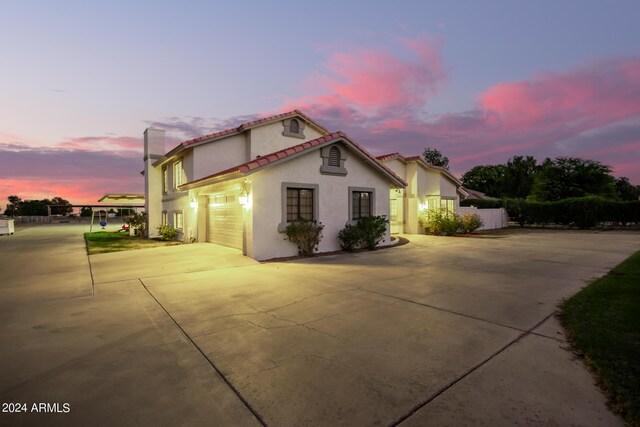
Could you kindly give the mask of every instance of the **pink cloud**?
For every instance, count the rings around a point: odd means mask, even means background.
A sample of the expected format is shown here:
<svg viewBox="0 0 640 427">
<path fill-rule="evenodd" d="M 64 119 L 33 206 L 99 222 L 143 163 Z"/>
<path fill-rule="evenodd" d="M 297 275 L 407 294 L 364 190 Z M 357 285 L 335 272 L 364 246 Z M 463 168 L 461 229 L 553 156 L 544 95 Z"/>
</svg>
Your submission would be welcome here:
<svg viewBox="0 0 640 427">
<path fill-rule="evenodd" d="M 441 42 L 425 37 L 398 40 L 398 48 L 393 51 L 365 49 L 344 53 L 336 53 L 325 63 L 323 71 L 306 80 L 307 89 L 317 94 L 287 100 L 283 109 L 301 108 L 313 115 L 328 116 L 333 120 L 375 120 L 386 115 L 395 110 L 396 114 L 423 106 L 446 80 L 446 74 L 441 58 Z"/>
<path fill-rule="evenodd" d="M 479 164 L 501 163 L 514 155 L 533 155 L 540 159 L 566 155 L 592 158 L 611 165 L 617 171 L 625 171 L 634 182 L 640 182 L 640 168 L 615 167 L 622 162 L 622 153 L 640 163 L 640 153 L 637 149 L 637 136 L 640 129 L 640 58 L 622 58 L 597 61 L 567 71 L 538 73 L 529 80 L 497 83 L 478 95 L 475 109 L 464 112 L 425 116 L 424 107 L 428 105 L 429 97 L 438 91 L 446 81 L 446 68 L 441 59 L 441 44 L 426 38 L 403 40 L 399 43 L 408 57 L 386 51 L 366 50 L 334 54 L 325 66 L 325 71 L 313 79 L 320 94 L 289 100 L 285 109 L 300 108 L 335 130 L 344 130 L 375 153 L 398 151 L 417 155 L 427 146 L 438 148 L 451 158 L 453 171 L 461 174 Z"/>
</svg>

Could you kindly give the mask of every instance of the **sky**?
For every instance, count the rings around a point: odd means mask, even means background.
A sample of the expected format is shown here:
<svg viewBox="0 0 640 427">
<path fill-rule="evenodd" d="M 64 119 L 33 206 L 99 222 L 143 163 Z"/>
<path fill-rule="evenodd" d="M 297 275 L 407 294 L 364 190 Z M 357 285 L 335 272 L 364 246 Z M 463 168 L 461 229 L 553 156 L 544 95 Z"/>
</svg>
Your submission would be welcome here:
<svg viewBox="0 0 640 427">
<path fill-rule="evenodd" d="M 574 156 L 599 161 L 612 167 L 613 174 L 640 183 L 640 1 L 511 1 L 265 1 L 17 1 L 0 1 L 0 207 L 10 194 L 30 199 L 60 196 L 74 203 L 94 203 L 105 193 L 143 193 L 142 133 L 147 126 L 167 129 L 167 150 L 184 140 L 234 126 L 251 119 L 299 109 L 332 131 L 342 130 L 376 155 L 394 152 L 417 156 L 429 145 L 449 157 L 451 171 L 459 177 L 475 165 L 504 163 L 514 155 L 533 155 L 540 161 L 547 157 Z"/>
</svg>

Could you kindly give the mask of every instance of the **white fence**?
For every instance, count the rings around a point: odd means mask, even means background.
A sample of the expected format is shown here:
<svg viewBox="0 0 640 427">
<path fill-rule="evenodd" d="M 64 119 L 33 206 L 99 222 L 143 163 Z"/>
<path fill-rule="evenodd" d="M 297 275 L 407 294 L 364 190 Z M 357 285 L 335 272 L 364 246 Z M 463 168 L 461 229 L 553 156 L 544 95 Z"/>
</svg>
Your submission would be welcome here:
<svg viewBox="0 0 640 427">
<path fill-rule="evenodd" d="M 475 213 L 483 220 L 483 226 L 478 229 L 480 230 L 487 230 L 508 227 L 509 218 L 506 209 L 502 208 L 494 209 L 480 209 L 473 207 L 458 207 L 458 214 L 463 215 L 467 213 Z"/>
</svg>

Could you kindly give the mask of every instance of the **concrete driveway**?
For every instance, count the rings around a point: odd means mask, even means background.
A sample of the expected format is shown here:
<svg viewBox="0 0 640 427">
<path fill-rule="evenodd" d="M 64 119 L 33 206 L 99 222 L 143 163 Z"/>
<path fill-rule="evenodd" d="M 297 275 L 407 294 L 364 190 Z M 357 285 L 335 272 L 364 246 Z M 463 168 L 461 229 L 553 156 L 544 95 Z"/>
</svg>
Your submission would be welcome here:
<svg viewBox="0 0 640 427">
<path fill-rule="evenodd" d="M 219 425 L 488 425 L 538 424 L 547 425 L 623 425 L 605 406 L 604 400 L 580 362 L 573 360 L 554 316 L 559 302 L 640 248 L 640 233 L 518 231 L 501 238 L 453 238 L 410 235 L 411 244 L 391 249 L 284 263 L 256 263 L 231 250 L 210 245 L 190 245 L 90 256 L 93 284 L 79 231 L 65 225 L 37 227 L 0 241 L 0 336 L 2 340 L 1 396 L 3 402 L 69 402 L 70 414 L 1 414 L 0 422 L 97 423 Z"/>
</svg>

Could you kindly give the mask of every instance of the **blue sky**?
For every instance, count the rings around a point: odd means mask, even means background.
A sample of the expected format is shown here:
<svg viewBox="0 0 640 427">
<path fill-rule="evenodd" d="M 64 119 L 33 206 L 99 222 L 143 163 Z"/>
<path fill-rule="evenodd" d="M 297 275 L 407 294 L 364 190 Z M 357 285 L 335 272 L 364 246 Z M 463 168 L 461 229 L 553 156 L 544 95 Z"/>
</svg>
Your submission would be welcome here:
<svg viewBox="0 0 640 427">
<path fill-rule="evenodd" d="M 377 154 L 399 151 L 409 155 L 420 153 L 425 146 L 435 146 L 451 158 L 453 172 L 460 175 L 475 165 L 503 162 L 513 155 L 532 154 L 539 158 L 567 155 L 583 156 L 611 164 L 616 175 L 626 175 L 640 185 L 640 25 L 640 1 L 544 1 L 532 2 L 500 1 L 375 1 L 169 2 L 13 1 L 1 5 L 0 54 L 0 199 L 15 193 L 27 198 L 59 195 L 77 202 L 97 200 L 104 192 L 141 191 L 141 134 L 150 123 L 168 128 L 172 142 L 217 130 L 246 118 L 300 108 L 332 130 L 343 130 Z"/>
</svg>

